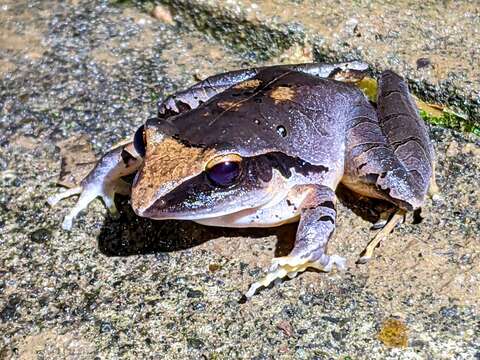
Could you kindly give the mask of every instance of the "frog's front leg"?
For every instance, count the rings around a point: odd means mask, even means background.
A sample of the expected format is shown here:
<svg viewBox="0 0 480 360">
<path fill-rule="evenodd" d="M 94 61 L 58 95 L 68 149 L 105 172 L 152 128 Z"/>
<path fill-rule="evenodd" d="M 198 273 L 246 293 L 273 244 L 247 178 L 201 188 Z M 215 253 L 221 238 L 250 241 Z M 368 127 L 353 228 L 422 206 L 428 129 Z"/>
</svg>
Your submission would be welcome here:
<svg viewBox="0 0 480 360">
<path fill-rule="evenodd" d="M 135 149 L 133 142 L 128 142 L 117 146 L 105 154 L 97 163 L 93 170 L 81 181 L 79 186 L 65 191 L 50 197 L 47 201 L 52 206 L 61 200 L 74 195 L 80 195 L 76 204 L 65 217 L 61 227 L 66 230 L 70 230 L 72 226 L 74 218 L 92 202 L 97 197 L 101 197 L 105 205 L 113 215 L 117 213 L 114 201 L 114 197 L 115 193 L 127 196 L 130 192 L 130 185 L 120 178 L 133 173 L 142 165 L 143 160 L 141 156 Z"/>
<path fill-rule="evenodd" d="M 295 277 L 299 272 L 303 272 L 308 268 L 313 268 L 327 272 L 331 270 L 335 264 L 341 269 L 345 269 L 346 259 L 337 255 L 327 255 L 326 250 L 328 242 L 335 229 L 336 214 L 335 205 L 336 198 L 333 190 L 325 186 L 317 185 L 304 185 L 300 190 L 306 195 L 300 206 L 300 220 L 295 242 L 293 249 L 288 256 L 276 258 L 272 259 L 272 265 L 266 276 L 261 280 L 252 284 L 245 296 L 248 298 L 254 295 L 257 289 L 261 287 L 266 287 L 276 279 L 281 279 L 287 276 L 291 278 Z"/>
</svg>

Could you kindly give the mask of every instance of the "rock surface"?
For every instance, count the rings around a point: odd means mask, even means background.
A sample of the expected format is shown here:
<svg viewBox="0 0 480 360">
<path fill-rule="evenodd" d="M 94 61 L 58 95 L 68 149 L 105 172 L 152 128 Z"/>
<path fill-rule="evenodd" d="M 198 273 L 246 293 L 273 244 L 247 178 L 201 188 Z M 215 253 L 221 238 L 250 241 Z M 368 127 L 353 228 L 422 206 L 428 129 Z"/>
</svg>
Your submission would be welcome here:
<svg viewBox="0 0 480 360">
<path fill-rule="evenodd" d="M 349 270 L 327 274 L 310 272 L 261 292 L 246 304 L 239 301 L 250 284 L 258 278 L 274 254 L 283 254 L 290 246 L 295 227 L 290 226 L 267 230 L 241 230 L 209 228 L 187 222 L 154 222 L 134 216 L 126 199 L 119 199 L 121 219 L 111 220 L 99 200 L 92 204 L 88 212 L 81 215 L 70 233 L 60 230 L 60 223 L 73 199 L 49 209 L 44 200 L 58 190 L 55 184 L 60 171 L 59 151 L 54 144 L 83 134 L 89 136 L 97 155 L 130 133 L 154 112 L 157 98 L 217 72 L 262 63 L 255 55 L 234 51 L 196 31 L 185 31 L 176 23 L 158 20 L 132 6 L 90 1 L 28 2 L 28 6 L 12 0 L 3 2 L 0 8 L 0 182 L 0 359 L 128 358 L 287 359 L 367 358 L 417 359 L 472 359 L 480 357 L 479 327 L 480 283 L 480 188 L 480 144 L 478 138 L 435 127 L 430 128 L 438 157 L 437 180 L 442 192 L 442 201 L 428 201 L 423 213 L 425 220 L 416 226 L 407 221 L 378 249 L 374 260 L 367 265 L 355 265 L 356 258 L 372 234 L 367 223 L 340 205 L 338 227 L 329 250 L 349 258 Z M 311 55 L 294 47 L 267 62 L 294 61 Z"/>
</svg>

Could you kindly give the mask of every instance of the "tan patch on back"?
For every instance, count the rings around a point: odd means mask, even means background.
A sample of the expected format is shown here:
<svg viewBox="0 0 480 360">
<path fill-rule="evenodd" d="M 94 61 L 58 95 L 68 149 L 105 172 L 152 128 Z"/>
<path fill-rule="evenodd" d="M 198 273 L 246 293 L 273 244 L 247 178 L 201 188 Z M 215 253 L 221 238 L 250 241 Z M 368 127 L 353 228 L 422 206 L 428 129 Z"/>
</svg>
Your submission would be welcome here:
<svg viewBox="0 0 480 360">
<path fill-rule="evenodd" d="M 214 149 L 204 149 L 187 146 L 172 138 L 162 138 L 157 140 L 153 130 L 147 129 L 146 133 L 147 143 L 147 150 L 143 167 L 140 172 L 138 179 L 132 190 L 132 207 L 142 210 L 151 205 L 154 200 L 172 190 L 182 182 L 199 174 L 203 171 L 207 162 L 214 157 L 216 153 Z"/>
<path fill-rule="evenodd" d="M 253 79 L 251 80 L 247 80 L 240 83 L 233 87 L 234 89 L 239 90 L 244 90 L 256 88 L 262 83 L 262 81 L 258 79 Z"/>
<path fill-rule="evenodd" d="M 217 103 L 217 106 L 225 110 L 237 111 L 240 107 L 241 106 L 241 102 L 227 101 L 221 101 Z"/>
<path fill-rule="evenodd" d="M 295 91 L 292 88 L 288 87 L 280 86 L 276 88 L 270 93 L 270 97 L 274 100 L 275 104 L 282 102 L 288 101 L 293 99 L 295 95 Z"/>
</svg>

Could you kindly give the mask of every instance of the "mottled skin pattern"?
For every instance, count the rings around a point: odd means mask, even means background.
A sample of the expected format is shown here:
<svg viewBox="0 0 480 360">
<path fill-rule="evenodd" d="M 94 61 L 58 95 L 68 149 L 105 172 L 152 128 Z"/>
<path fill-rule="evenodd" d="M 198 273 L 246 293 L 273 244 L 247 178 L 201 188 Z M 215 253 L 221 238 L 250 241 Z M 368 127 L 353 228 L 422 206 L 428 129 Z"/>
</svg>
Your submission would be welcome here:
<svg viewBox="0 0 480 360">
<path fill-rule="evenodd" d="M 132 190 L 132 205 L 137 214 L 156 219 L 190 219 L 206 225 L 242 227 L 253 226 L 275 226 L 291 221 L 300 220 L 294 248 L 289 256 L 273 259 L 273 265 L 265 279 L 252 285 L 246 296 L 252 296 L 259 287 L 267 285 L 276 278 L 291 277 L 311 266 L 327 272 L 335 265 L 344 268 L 345 260 L 339 256 L 326 254 L 326 247 L 336 225 L 335 190 L 340 182 L 358 195 L 385 200 L 405 211 L 417 210 L 423 203 L 432 173 L 433 153 L 426 130 L 402 78 L 390 71 L 380 74 L 377 107 L 371 104 L 360 90 L 347 82 L 360 75 L 366 66 L 359 63 L 337 65 L 310 64 L 249 69 L 214 76 L 166 99 L 160 104 L 158 117 L 147 121 L 142 132 L 144 137 L 142 146 L 127 144 L 106 154 L 80 187 L 66 194 L 82 193 L 71 219 L 95 196 L 102 196 L 111 207 L 111 195 L 119 176 L 111 175 L 138 171 Z M 220 186 L 208 178 L 209 164 L 225 162 L 234 155 L 241 170 L 232 185 Z M 113 173 L 105 174 L 105 164 L 110 164 Z M 60 195 L 53 199 L 53 203 L 66 196 Z M 173 153 L 163 149 L 177 149 Z"/>
</svg>

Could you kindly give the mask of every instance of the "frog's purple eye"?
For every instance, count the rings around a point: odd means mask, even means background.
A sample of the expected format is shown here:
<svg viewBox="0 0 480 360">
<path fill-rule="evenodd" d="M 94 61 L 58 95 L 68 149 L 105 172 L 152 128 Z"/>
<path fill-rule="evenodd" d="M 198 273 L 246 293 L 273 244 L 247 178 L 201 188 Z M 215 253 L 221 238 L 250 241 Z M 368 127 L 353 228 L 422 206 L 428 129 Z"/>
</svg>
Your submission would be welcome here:
<svg viewBox="0 0 480 360">
<path fill-rule="evenodd" d="M 136 151 L 142 158 L 145 157 L 146 150 L 145 145 L 145 140 L 144 125 L 141 125 L 136 131 L 134 135 L 133 144 Z"/>
<path fill-rule="evenodd" d="M 233 154 L 213 161 L 207 165 L 206 173 L 209 180 L 214 184 L 218 186 L 226 187 L 232 185 L 237 181 L 241 174 L 242 170 L 241 161 L 241 157 L 235 154 Z"/>
</svg>

